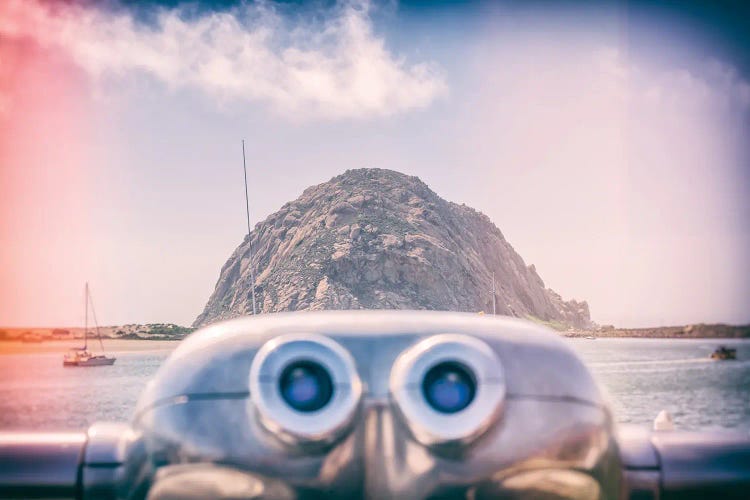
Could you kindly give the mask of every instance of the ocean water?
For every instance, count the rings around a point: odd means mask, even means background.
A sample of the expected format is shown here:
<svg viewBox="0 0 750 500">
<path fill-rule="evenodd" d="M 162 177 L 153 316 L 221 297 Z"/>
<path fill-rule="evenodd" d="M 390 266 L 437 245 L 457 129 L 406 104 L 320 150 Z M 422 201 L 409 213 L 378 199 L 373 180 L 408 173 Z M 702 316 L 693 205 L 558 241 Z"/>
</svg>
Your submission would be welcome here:
<svg viewBox="0 0 750 500">
<path fill-rule="evenodd" d="M 723 341 L 709 340 L 635 339 L 569 339 L 570 343 L 588 365 L 608 393 L 617 418 L 620 422 L 649 425 L 661 408 L 670 411 L 678 428 L 687 430 L 729 428 L 750 430 L 750 340 Z M 124 344 L 129 352 L 112 352 L 118 359 L 114 366 L 81 369 L 62 367 L 60 352 L 0 355 L 0 430 L 55 430 L 84 429 L 94 421 L 127 421 L 131 416 L 138 397 L 145 385 L 168 355 L 173 346 L 154 349 L 149 342 L 129 341 L 135 344 Z M 739 361 L 712 362 L 708 356 L 719 343 L 737 347 Z"/>
<path fill-rule="evenodd" d="M 665 409 L 672 414 L 677 429 L 689 430 L 729 428 L 750 431 L 750 339 L 736 340 L 682 339 L 569 339 L 575 349 L 593 372 L 608 394 L 618 422 L 651 426 L 659 410 Z M 719 344 L 737 348 L 737 361 L 713 361 L 709 357 Z"/>
<path fill-rule="evenodd" d="M 106 352 L 118 358 L 113 366 L 79 368 L 62 366 L 62 352 L 0 355 L 0 430 L 70 430 L 85 429 L 95 421 L 128 421 L 132 415 L 138 398 L 147 383 L 170 353 L 172 349 L 160 349 L 129 352 Z M 149 341 L 129 341 L 136 343 Z"/>
</svg>

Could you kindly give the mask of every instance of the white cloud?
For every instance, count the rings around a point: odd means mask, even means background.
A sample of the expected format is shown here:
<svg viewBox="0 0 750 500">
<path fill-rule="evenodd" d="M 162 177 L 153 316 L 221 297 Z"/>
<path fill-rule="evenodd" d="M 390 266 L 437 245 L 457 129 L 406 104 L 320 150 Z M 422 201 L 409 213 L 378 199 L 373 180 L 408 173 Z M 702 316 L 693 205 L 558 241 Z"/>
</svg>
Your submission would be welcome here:
<svg viewBox="0 0 750 500">
<path fill-rule="evenodd" d="M 111 11 L 77 5 L 54 8 L 36 1 L 8 0 L 0 4 L 0 35 L 12 38 L 31 37 L 43 46 L 61 48 L 98 82 L 137 73 L 150 75 L 171 88 L 192 87 L 223 101 L 269 103 L 277 112 L 295 119 L 323 118 L 334 119 L 385 116 L 426 106 L 447 92 L 447 85 L 435 65 L 425 62 L 411 63 L 392 54 L 373 30 L 368 4 L 345 3 L 335 6 L 323 22 L 299 21 L 293 24 L 277 12 L 272 4 L 244 4 L 230 11 L 188 16 L 178 10 L 161 10 L 152 25 L 141 24 L 127 11 Z"/>
</svg>

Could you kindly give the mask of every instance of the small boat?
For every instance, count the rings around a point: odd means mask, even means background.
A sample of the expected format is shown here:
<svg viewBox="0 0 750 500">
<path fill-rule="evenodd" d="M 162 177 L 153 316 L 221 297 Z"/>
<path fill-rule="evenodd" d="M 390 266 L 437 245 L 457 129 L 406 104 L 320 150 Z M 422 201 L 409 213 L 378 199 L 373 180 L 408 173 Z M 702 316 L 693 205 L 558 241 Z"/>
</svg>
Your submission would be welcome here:
<svg viewBox="0 0 750 500">
<path fill-rule="evenodd" d="M 113 365 L 116 359 L 116 358 L 103 355 L 94 355 L 87 351 L 85 347 L 83 348 L 73 348 L 64 356 L 63 365 L 66 366 L 96 366 Z"/>
<path fill-rule="evenodd" d="M 92 299 L 89 290 L 88 283 L 86 283 L 85 292 L 85 316 L 84 339 L 84 347 L 79 347 L 71 348 L 68 353 L 64 355 L 63 362 L 63 366 L 73 366 L 84 367 L 113 365 L 117 359 L 113 357 L 108 357 L 104 354 L 93 354 L 88 351 L 88 307 L 90 302 L 96 331 L 102 352 L 104 352 L 103 344 L 99 330 Z"/>
<path fill-rule="evenodd" d="M 736 348 L 728 348 L 724 346 L 720 346 L 711 354 L 710 358 L 717 360 L 736 360 Z"/>
<path fill-rule="evenodd" d="M 583 338 L 590 340 L 596 340 L 596 337 L 594 336 L 586 336 Z"/>
</svg>

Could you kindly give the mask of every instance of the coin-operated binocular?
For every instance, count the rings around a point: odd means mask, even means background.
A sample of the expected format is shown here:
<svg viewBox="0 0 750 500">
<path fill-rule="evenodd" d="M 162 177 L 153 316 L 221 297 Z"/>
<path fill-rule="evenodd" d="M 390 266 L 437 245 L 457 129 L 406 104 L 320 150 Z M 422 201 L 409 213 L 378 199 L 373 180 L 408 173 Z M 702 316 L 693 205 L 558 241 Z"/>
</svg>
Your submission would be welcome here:
<svg viewBox="0 0 750 500">
<path fill-rule="evenodd" d="M 44 434 L 0 434 L 0 497 L 165 499 L 314 498 L 516 498 L 575 499 L 744 497 L 750 490 L 750 436 L 616 429 L 610 409 L 588 369 L 561 337 L 535 324 L 516 319 L 438 312 L 348 312 L 268 314 L 216 324 L 192 334 L 173 352 L 144 391 L 130 424 L 95 424 L 86 433 Z"/>
</svg>

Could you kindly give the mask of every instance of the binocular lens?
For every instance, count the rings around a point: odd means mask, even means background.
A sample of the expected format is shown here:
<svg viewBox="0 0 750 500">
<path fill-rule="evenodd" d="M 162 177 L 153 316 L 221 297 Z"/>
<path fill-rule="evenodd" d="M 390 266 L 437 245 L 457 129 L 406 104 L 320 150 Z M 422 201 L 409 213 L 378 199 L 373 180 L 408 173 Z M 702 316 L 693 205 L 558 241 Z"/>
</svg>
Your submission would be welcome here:
<svg viewBox="0 0 750 500">
<path fill-rule="evenodd" d="M 292 363 L 283 370 L 279 382 L 279 388 L 283 399 L 289 406 L 300 412 L 313 412 L 321 409 L 327 405 L 333 396 L 333 385 L 331 377 L 327 370 L 319 364 L 311 361 L 302 360 Z"/>
<path fill-rule="evenodd" d="M 476 383 L 474 377 L 468 369 L 458 362 L 442 362 L 431 368 L 424 377 L 422 388 L 424 396 L 431 407 L 439 412 L 449 414 L 458 412 L 464 409 L 473 401 L 476 391 Z"/>
</svg>

